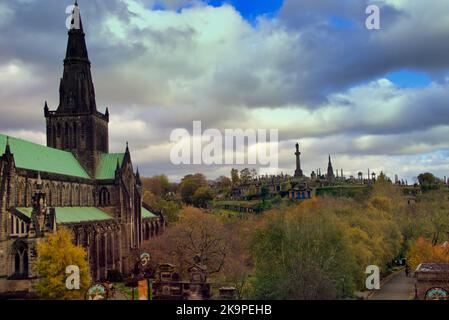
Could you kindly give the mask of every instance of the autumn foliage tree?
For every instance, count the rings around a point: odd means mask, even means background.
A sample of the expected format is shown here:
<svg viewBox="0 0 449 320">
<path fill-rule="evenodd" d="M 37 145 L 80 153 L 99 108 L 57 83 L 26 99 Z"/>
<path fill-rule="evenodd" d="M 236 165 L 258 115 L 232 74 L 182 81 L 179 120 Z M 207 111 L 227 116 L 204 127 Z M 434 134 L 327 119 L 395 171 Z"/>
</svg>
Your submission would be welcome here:
<svg viewBox="0 0 449 320">
<path fill-rule="evenodd" d="M 412 270 L 416 270 L 417 266 L 422 263 L 449 263 L 449 248 L 441 245 L 435 245 L 430 241 L 422 237 L 420 237 L 411 247 L 408 254 L 408 262 Z"/>
<path fill-rule="evenodd" d="M 149 249 L 156 261 L 163 262 L 169 262 L 177 265 L 184 274 L 193 262 L 194 257 L 198 256 L 202 264 L 207 266 L 209 275 L 220 272 L 223 266 L 227 253 L 227 247 L 224 235 L 223 227 L 218 216 L 203 213 L 200 209 L 189 207 L 182 210 L 178 222 L 173 225 L 160 237 L 154 240 L 150 245 Z"/>
<path fill-rule="evenodd" d="M 38 293 L 42 299 L 56 300 L 77 300 L 84 299 L 84 295 L 91 282 L 86 251 L 81 247 L 73 244 L 73 235 L 68 229 L 60 228 L 57 233 L 52 234 L 42 242 L 37 245 L 38 257 L 36 266 L 36 270 L 40 278 L 37 287 Z M 67 279 L 66 268 L 69 266 L 75 266 L 79 267 L 80 273 L 80 290 L 68 290 L 66 286 L 66 277 Z"/>
<path fill-rule="evenodd" d="M 237 185 L 239 184 L 240 180 L 240 175 L 238 169 L 233 168 L 231 171 L 231 179 L 232 185 L 236 186 Z"/>
<path fill-rule="evenodd" d="M 160 198 L 164 196 L 170 191 L 171 187 L 170 183 L 166 175 L 160 175 L 148 178 L 142 178 L 142 185 L 144 189 L 149 191 L 157 197 Z"/>
<path fill-rule="evenodd" d="M 207 186 L 203 187 L 201 187 L 197 189 L 191 199 L 193 205 L 198 208 L 205 208 L 208 206 L 209 202 L 213 200 L 213 194 L 211 189 Z"/>
<path fill-rule="evenodd" d="M 415 203 L 403 195 L 403 189 L 393 185 L 384 175 L 380 175 L 373 185 L 354 197 L 334 196 L 322 196 L 296 204 L 285 203 L 269 212 L 259 215 L 248 215 L 244 217 L 222 216 L 218 212 L 188 207 L 183 208 L 177 219 L 163 235 L 153 240 L 148 249 L 155 261 L 172 263 L 180 268 L 184 274 L 193 261 L 194 256 L 199 255 L 202 263 L 207 266 L 214 284 L 218 286 L 235 286 L 239 298 L 272 299 L 330 299 L 352 297 L 355 291 L 365 289 L 366 267 L 370 265 L 379 266 L 382 274 L 386 274 L 393 269 L 394 261 L 408 253 L 409 262 L 413 267 L 422 262 L 449 262 L 446 249 L 440 245 L 447 240 L 449 228 L 449 198 L 446 190 L 430 191 L 420 196 Z M 189 191 L 205 188 L 205 180 L 189 175 L 184 184 L 191 200 L 195 195 Z M 203 181 L 203 185 L 191 181 Z"/>
<path fill-rule="evenodd" d="M 181 201 L 175 198 L 177 197 L 172 197 L 173 193 L 169 193 L 176 189 L 168 180 L 167 176 L 163 175 L 159 175 L 148 178 L 141 178 L 142 182 L 143 192 L 143 202 L 149 205 L 153 210 L 157 211 L 162 212 L 167 222 L 171 223 L 177 220 L 179 211 L 181 208 Z"/>
<path fill-rule="evenodd" d="M 256 232 L 253 242 L 253 248 L 255 268 L 253 298 L 260 299 L 330 299 L 343 296 L 345 292 L 352 292 L 354 284 L 355 259 L 351 254 L 349 245 L 345 238 L 344 231 L 337 223 L 336 218 L 317 212 L 306 211 L 297 208 L 274 214 L 267 219 L 265 227 Z"/>
<path fill-rule="evenodd" d="M 179 192 L 181 196 L 183 202 L 188 205 L 192 205 L 194 200 L 193 198 L 198 189 L 203 188 L 207 188 L 208 186 L 207 180 L 203 174 L 196 174 L 194 175 L 188 175 L 183 178 L 179 186 Z"/>
<path fill-rule="evenodd" d="M 181 274 L 187 277 L 187 269 L 192 265 L 194 256 L 198 256 L 202 264 L 207 267 L 209 277 L 213 277 L 214 283 L 224 286 L 229 285 L 236 287 L 238 297 L 244 297 L 248 291 L 249 277 L 253 269 L 250 251 L 251 236 L 258 223 L 259 216 L 244 220 L 205 213 L 203 210 L 191 207 L 187 207 L 182 210 L 178 221 L 170 226 L 163 235 L 153 240 L 146 249 L 152 254 L 154 263 L 171 263 L 178 267 Z"/>
<path fill-rule="evenodd" d="M 285 208 L 266 217 L 265 225 L 255 233 L 253 241 L 253 251 L 255 268 L 253 298 L 260 299 L 332 299 L 352 296 L 355 289 L 363 289 L 366 266 L 377 265 L 384 271 L 388 270 L 389 265 L 400 253 L 403 241 L 400 229 L 394 217 L 396 204 L 389 198 L 375 192 L 366 200 L 358 202 L 351 199 L 323 197 L 307 201 L 299 205 Z"/>
</svg>

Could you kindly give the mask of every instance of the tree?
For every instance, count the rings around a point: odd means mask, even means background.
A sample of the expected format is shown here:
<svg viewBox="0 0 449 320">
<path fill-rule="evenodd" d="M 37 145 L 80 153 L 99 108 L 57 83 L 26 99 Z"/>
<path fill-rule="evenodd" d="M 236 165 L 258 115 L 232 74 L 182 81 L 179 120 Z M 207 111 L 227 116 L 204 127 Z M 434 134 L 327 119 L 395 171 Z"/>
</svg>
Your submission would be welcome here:
<svg viewBox="0 0 449 320">
<path fill-rule="evenodd" d="M 160 200 L 155 207 L 155 208 L 163 213 L 164 217 L 167 221 L 168 223 L 172 223 L 177 221 L 179 217 L 179 212 L 181 208 L 181 204 L 177 202 L 174 201 Z"/>
<path fill-rule="evenodd" d="M 40 277 L 37 287 L 37 291 L 42 298 L 52 300 L 75 300 L 84 299 L 84 295 L 91 282 L 87 258 L 87 253 L 82 247 L 73 245 L 74 236 L 68 229 L 60 228 L 56 233 L 52 234 L 42 242 L 38 244 L 38 254 L 36 270 Z M 80 273 L 80 290 L 68 290 L 66 286 L 66 277 L 67 279 L 66 268 L 69 266 L 75 266 L 79 267 Z"/>
<path fill-rule="evenodd" d="M 239 299 L 249 298 L 250 288 L 250 278 L 254 268 L 253 261 L 250 249 L 251 247 L 251 239 L 262 218 L 254 215 L 248 217 L 244 220 L 238 217 L 228 217 L 223 221 L 227 248 L 227 253 L 225 262 L 222 270 L 223 280 L 219 278 L 213 281 L 221 286 L 228 286 L 230 285 L 236 288 L 238 300 Z"/>
<path fill-rule="evenodd" d="M 246 168 L 242 170 L 241 169 L 240 176 L 240 180 L 244 183 L 249 183 L 252 179 L 252 175 L 250 169 Z"/>
<path fill-rule="evenodd" d="M 378 176 L 376 180 L 376 183 L 384 185 L 392 182 L 388 179 L 388 178 L 383 172 L 382 170 L 381 172 Z"/>
<path fill-rule="evenodd" d="M 449 263 L 449 248 L 439 245 L 433 245 L 431 241 L 429 241 L 422 237 L 420 237 L 411 247 L 408 253 L 408 262 L 412 270 L 416 270 L 417 266 L 422 263 Z"/>
<path fill-rule="evenodd" d="M 425 191 L 431 190 L 435 190 L 439 189 L 441 182 L 438 178 L 437 178 L 431 173 L 423 173 L 418 176 L 418 180 L 422 190 Z"/>
<path fill-rule="evenodd" d="M 167 200 L 158 198 L 150 191 L 144 191 L 143 196 L 143 202 L 149 205 L 153 210 L 157 211 L 162 212 L 167 222 L 171 223 L 177 220 L 179 211 L 181 208 L 181 202 L 173 200 Z"/>
<path fill-rule="evenodd" d="M 258 195 L 257 189 L 255 185 L 250 185 L 248 189 L 246 190 L 245 195 L 246 199 L 250 200 Z"/>
<path fill-rule="evenodd" d="M 335 220 L 335 216 L 325 215 L 319 212 L 306 213 L 293 209 L 288 212 L 281 213 L 271 216 L 264 227 L 256 232 L 253 241 L 253 251 L 255 262 L 253 299 L 333 299 L 352 294 L 355 283 L 355 278 L 356 263 L 343 230 Z"/>
<path fill-rule="evenodd" d="M 167 176 L 163 175 L 158 175 L 160 176 L 156 176 L 149 178 L 142 178 L 142 185 L 144 190 L 147 190 L 152 192 L 155 196 L 159 198 L 164 196 L 170 191 L 171 187 L 171 185 Z"/>
<path fill-rule="evenodd" d="M 261 188 L 261 193 L 260 193 L 264 203 L 265 203 L 266 198 L 268 198 L 268 197 L 270 193 L 270 192 L 269 188 L 265 185 L 264 184 Z"/>
<path fill-rule="evenodd" d="M 195 207 L 202 208 L 206 208 L 209 202 L 213 200 L 212 190 L 208 187 L 201 187 L 196 190 L 196 191 L 192 198 L 192 203 Z"/>
<path fill-rule="evenodd" d="M 406 239 L 413 241 L 421 237 L 431 240 L 432 245 L 436 245 L 447 239 L 447 233 L 449 229 L 449 203 L 446 192 L 442 190 L 435 190 L 430 192 L 425 193 L 419 197 L 420 201 L 409 206 L 399 223 L 403 226 Z"/>
<path fill-rule="evenodd" d="M 208 186 L 207 180 L 203 174 L 196 174 L 194 175 L 188 175 L 183 178 L 179 187 L 180 192 L 181 196 L 183 202 L 189 205 L 193 205 L 193 197 L 195 193 L 199 188 Z"/>
<path fill-rule="evenodd" d="M 250 170 L 251 177 L 252 179 L 256 179 L 258 175 L 258 174 L 257 170 L 253 168 L 253 169 Z"/>
<path fill-rule="evenodd" d="M 423 186 L 424 185 L 428 186 L 431 185 L 436 184 L 437 180 L 435 176 L 431 173 L 423 173 L 418 176 L 418 178 L 419 184 Z"/>
<path fill-rule="evenodd" d="M 179 220 L 167 229 L 165 233 L 148 244 L 148 251 L 152 253 L 152 258 L 155 263 L 171 263 L 178 267 L 183 277 L 187 277 L 187 270 L 191 265 L 195 256 L 199 255 L 203 264 L 207 266 L 208 273 L 216 287 L 229 286 L 236 286 L 238 298 L 247 298 L 250 288 L 250 279 L 253 269 L 253 262 L 250 250 L 252 235 L 261 222 L 262 217 L 252 216 L 245 220 L 237 217 L 229 217 L 207 214 L 199 208 L 187 207 L 182 210 Z"/>
<path fill-rule="evenodd" d="M 382 271 L 388 271 L 392 261 L 400 255 L 404 244 L 399 221 L 404 220 L 400 210 L 409 209 L 404 198 L 396 198 L 396 188 L 391 185 L 392 191 L 387 192 L 382 188 L 374 186 L 373 194 L 368 199 L 356 200 L 345 198 L 322 197 L 313 199 L 295 206 L 284 207 L 264 215 L 265 224 L 254 233 L 252 250 L 255 267 L 252 280 L 254 290 L 252 298 L 261 299 L 331 299 L 351 296 L 355 289 L 363 290 L 366 277 L 364 271 L 368 265 L 378 265 Z M 378 189 L 385 193 L 378 193 Z"/>
<path fill-rule="evenodd" d="M 240 181 L 239 171 L 238 170 L 233 168 L 231 171 L 231 176 L 232 184 L 234 185 L 238 185 Z"/>
<path fill-rule="evenodd" d="M 155 260 L 164 263 L 169 262 L 174 264 L 179 267 L 181 273 L 186 276 L 187 270 L 192 264 L 195 256 L 198 256 L 201 263 L 206 266 L 208 275 L 212 275 L 221 272 L 227 255 L 227 250 L 226 233 L 221 218 L 217 216 L 203 213 L 200 209 L 189 207 L 182 211 L 179 221 L 166 231 L 162 236 L 155 239 L 149 245 L 149 249 L 153 254 Z"/>
<path fill-rule="evenodd" d="M 216 179 L 216 181 L 217 187 L 222 190 L 229 189 L 232 185 L 232 181 L 228 177 L 222 176 Z"/>
<path fill-rule="evenodd" d="M 156 206 L 158 202 L 158 198 L 149 190 L 143 190 L 143 202 L 153 207 L 157 207 Z"/>
<path fill-rule="evenodd" d="M 292 186 L 290 182 L 285 182 L 281 184 L 281 191 L 284 192 L 289 192 L 292 188 Z"/>
</svg>

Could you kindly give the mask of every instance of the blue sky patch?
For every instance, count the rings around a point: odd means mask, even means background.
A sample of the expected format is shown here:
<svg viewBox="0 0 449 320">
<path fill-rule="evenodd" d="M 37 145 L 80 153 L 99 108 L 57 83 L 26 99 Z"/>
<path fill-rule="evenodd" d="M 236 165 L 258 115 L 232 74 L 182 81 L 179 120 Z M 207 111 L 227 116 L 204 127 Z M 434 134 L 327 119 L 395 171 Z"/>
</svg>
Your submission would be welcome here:
<svg viewBox="0 0 449 320">
<path fill-rule="evenodd" d="M 396 71 L 388 73 L 385 77 L 394 83 L 398 86 L 408 88 L 412 88 L 425 87 L 429 85 L 432 81 L 430 77 L 427 73 L 423 72 L 415 71 L 404 69 L 405 70 Z"/>
<path fill-rule="evenodd" d="M 389 80 L 395 84 L 400 87 L 407 88 L 416 88 L 427 87 L 432 81 L 429 75 L 425 72 L 415 71 L 404 69 L 404 70 L 389 72 L 385 77 Z"/>
<path fill-rule="evenodd" d="M 206 2 L 210 5 L 217 7 L 221 6 L 226 3 L 232 5 L 246 20 L 250 21 L 254 21 L 258 16 L 263 15 L 270 17 L 274 17 L 281 7 L 282 7 L 284 0 L 257 0 L 257 5 L 254 5 L 254 1 L 242 0 L 207 0 Z"/>
<path fill-rule="evenodd" d="M 269 18 L 273 18 L 283 6 L 284 0 L 258 0 L 256 5 L 254 5 L 254 2 L 247 0 L 203 0 L 203 2 L 211 6 L 215 7 L 219 7 L 228 4 L 232 6 L 241 14 L 243 18 L 251 22 L 255 22 L 256 18 L 262 15 Z M 162 1 L 157 2 L 151 6 L 151 10 L 160 11 L 167 10 L 167 8 Z M 186 4 L 175 8 L 176 12 L 180 13 L 183 9 L 191 7 L 191 4 Z"/>
</svg>

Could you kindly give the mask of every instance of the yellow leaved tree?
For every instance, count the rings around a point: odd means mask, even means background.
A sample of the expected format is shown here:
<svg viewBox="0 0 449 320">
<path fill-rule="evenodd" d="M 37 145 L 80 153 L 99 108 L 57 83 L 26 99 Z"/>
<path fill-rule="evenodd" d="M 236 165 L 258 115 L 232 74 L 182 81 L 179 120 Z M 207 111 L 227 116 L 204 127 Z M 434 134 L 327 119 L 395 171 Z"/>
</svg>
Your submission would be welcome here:
<svg viewBox="0 0 449 320">
<path fill-rule="evenodd" d="M 416 270 L 417 266 L 422 263 L 449 263 L 449 248 L 439 245 L 434 246 L 431 241 L 425 239 L 421 237 L 412 245 L 409 251 L 408 256 L 408 261 L 410 266 L 412 270 Z"/>
<path fill-rule="evenodd" d="M 85 293 L 91 282 L 87 258 L 87 254 L 84 248 L 73 244 L 73 235 L 68 229 L 60 228 L 57 233 L 52 234 L 42 242 L 38 244 L 38 254 L 36 270 L 40 278 L 37 288 L 38 293 L 42 299 L 57 300 L 79 300 L 84 299 Z M 66 285 L 66 278 L 71 275 L 66 273 L 67 266 L 78 266 L 80 273 L 80 290 L 69 290 Z"/>
</svg>

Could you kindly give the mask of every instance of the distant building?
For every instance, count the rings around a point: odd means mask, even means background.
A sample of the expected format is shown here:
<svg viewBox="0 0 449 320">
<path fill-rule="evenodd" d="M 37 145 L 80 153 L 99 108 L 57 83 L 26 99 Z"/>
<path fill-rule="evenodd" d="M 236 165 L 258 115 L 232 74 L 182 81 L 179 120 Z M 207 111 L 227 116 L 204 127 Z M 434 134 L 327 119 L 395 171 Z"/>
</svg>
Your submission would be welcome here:
<svg viewBox="0 0 449 320">
<path fill-rule="evenodd" d="M 311 199 L 313 196 L 313 189 L 310 188 L 306 185 L 304 185 L 293 189 L 289 191 L 289 198 L 293 200 L 304 200 Z"/>
</svg>

